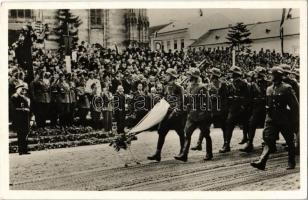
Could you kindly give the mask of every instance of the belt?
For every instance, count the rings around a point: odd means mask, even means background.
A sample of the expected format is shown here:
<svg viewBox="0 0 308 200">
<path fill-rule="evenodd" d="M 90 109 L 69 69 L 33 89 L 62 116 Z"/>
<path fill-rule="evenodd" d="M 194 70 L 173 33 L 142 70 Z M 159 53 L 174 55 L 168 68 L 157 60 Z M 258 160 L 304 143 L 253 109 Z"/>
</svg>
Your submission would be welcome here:
<svg viewBox="0 0 308 200">
<path fill-rule="evenodd" d="M 29 108 L 16 108 L 16 111 L 25 111 L 29 112 L 30 111 Z"/>
</svg>

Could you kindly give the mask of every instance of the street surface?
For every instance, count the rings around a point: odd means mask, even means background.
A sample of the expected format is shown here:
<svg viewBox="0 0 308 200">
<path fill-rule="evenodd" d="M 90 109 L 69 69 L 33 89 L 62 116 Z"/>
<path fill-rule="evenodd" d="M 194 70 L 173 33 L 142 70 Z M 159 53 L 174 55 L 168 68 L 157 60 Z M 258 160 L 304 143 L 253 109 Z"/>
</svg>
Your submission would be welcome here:
<svg viewBox="0 0 308 200">
<path fill-rule="evenodd" d="M 282 136 L 278 144 L 278 152 L 272 155 L 268 163 L 266 171 L 260 171 L 251 167 L 249 163 L 257 159 L 261 152 L 262 132 L 260 128 L 257 132 L 255 140 L 256 151 L 248 155 L 237 150 L 243 146 L 238 144 L 242 137 L 242 130 L 235 129 L 231 143 L 232 147 L 231 152 L 219 155 L 218 150 L 222 147 L 223 141 L 221 129 L 212 129 L 214 160 L 204 162 L 205 151 L 190 151 L 188 162 L 184 163 L 176 160 L 172 157 L 179 153 L 179 140 L 177 134 L 172 131 L 167 135 L 162 154 L 162 159 L 160 163 L 148 161 L 145 157 L 154 154 L 158 136 L 156 132 L 145 132 L 138 135 L 138 140 L 132 142 L 131 149 L 134 159 L 128 150 L 117 152 L 107 144 L 60 149 L 48 150 L 33 152 L 29 155 L 10 154 L 10 189 L 17 190 L 83 190 L 100 191 L 104 190 L 125 191 L 183 191 L 187 190 L 204 191 L 218 191 L 225 190 L 230 191 L 255 190 L 298 190 L 300 186 L 299 160 L 297 157 L 297 166 L 295 170 L 286 170 L 287 164 L 287 153 L 279 143 L 284 143 Z M 192 140 L 192 147 L 196 144 L 199 131 L 195 131 Z M 136 164 L 135 159 L 141 164 Z M 129 163 L 127 167 L 123 165 Z"/>
</svg>

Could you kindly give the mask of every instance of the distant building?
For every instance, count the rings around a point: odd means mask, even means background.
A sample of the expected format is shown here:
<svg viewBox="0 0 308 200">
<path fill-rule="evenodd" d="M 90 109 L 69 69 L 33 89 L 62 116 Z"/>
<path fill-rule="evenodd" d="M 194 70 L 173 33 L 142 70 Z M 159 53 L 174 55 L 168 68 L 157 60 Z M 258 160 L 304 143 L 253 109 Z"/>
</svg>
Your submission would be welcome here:
<svg viewBox="0 0 308 200">
<path fill-rule="evenodd" d="M 198 18 L 193 21 L 177 21 L 162 25 L 162 28 L 158 26 L 158 30 L 154 32 L 156 33 L 150 35 L 151 45 L 152 50 L 164 49 L 166 51 L 173 50 L 171 51 L 179 50 L 183 49 L 184 51 L 201 36 L 201 35 L 214 27 L 224 27 L 232 22 L 227 18 L 219 14 L 207 17 L 203 16 Z M 150 29 L 154 28 L 156 27 L 152 27 Z"/>
<path fill-rule="evenodd" d="M 150 27 L 149 30 L 150 47 L 153 50 L 161 49 L 162 48 L 160 40 L 156 40 L 158 31 L 164 28 L 170 24 L 171 23 L 166 23 L 168 24 L 164 24 Z"/>
<path fill-rule="evenodd" d="M 250 30 L 251 34 L 249 37 L 253 41 L 250 49 L 254 51 L 259 51 L 261 48 L 266 49 L 274 50 L 277 52 L 281 52 L 280 26 L 280 19 L 275 21 L 261 22 L 247 25 L 248 30 Z M 191 48 L 200 49 L 198 48 L 214 49 L 218 47 L 226 47 L 230 46 L 226 38 L 231 26 L 212 29 L 206 32 L 195 42 L 190 45 Z M 284 52 L 291 53 L 295 55 L 299 55 L 299 51 L 300 23 L 300 18 L 292 18 L 284 21 Z"/>
<path fill-rule="evenodd" d="M 79 16 L 82 22 L 78 29 L 79 42 L 84 41 L 92 44 L 97 43 L 101 44 L 104 47 L 113 48 L 116 43 L 119 49 L 130 45 L 137 46 L 149 46 L 149 21 L 146 9 L 80 9 L 78 10 L 71 10 L 72 14 Z M 33 24 L 48 24 L 50 31 L 50 37 L 45 41 L 48 48 L 57 48 L 57 45 L 54 41 L 55 36 L 53 33 L 53 29 L 57 23 L 56 14 L 57 10 L 42 10 L 39 9 L 35 10 L 9 10 L 9 44 L 15 42 L 19 31 L 26 22 L 30 22 Z"/>
</svg>

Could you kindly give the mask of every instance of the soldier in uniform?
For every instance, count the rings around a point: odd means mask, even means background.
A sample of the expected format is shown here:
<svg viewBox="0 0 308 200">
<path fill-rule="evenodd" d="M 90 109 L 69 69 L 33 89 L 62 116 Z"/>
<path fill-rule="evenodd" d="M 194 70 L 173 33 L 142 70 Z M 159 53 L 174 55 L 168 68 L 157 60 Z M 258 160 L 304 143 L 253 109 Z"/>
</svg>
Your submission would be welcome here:
<svg viewBox="0 0 308 200">
<path fill-rule="evenodd" d="M 267 160 L 268 160 L 270 153 L 272 153 L 275 147 L 275 143 L 277 135 L 281 132 L 288 146 L 288 169 L 294 169 L 296 164 L 295 159 L 294 133 L 293 130 L 294 124 L 296 124 L 299 118 L 299 105 L 297 99 L 291 86 L 287 84 L 282 81 L 283 77 L 283 70 L 280 66 L 272 68 L 272 80 L 273 84 L 267 88 L 266 95 L 267 100 L 266 105 L 266 113 L 265 126 L 263 132 L 263 138 L 265 145 L 262 153 L 258 161 L 252 162 L 251 166 L 258 169 L 263 170 L 265 169 Z"/>
<path fill-rule="evenodd" d="M 281 64 L 280 67 L 284 70 L 284 74 L 283 81 L 284 82 L 290 85 L 294 91 L 298 101 L 299 101 L 299 85 L 297 81 L 297 80 L 291 78 L 291 74 L 292 74 L 290 65 L 285 64 Z M 296 144 L 296 154 L 300 155 L 299 154 L 299 143 L 300 145 L 299 138 L 299 120 L 298 123 L 294 125 L 294 131 L 296 135 L 295 146 Z"/>
<path fill-rule="evenodd" d="M 44 127 L 49 113 L 49 108 L 51 100 L 50 95 L 50 84 L 46 83 L 44 80 L 45 72 L 43 71 L 39 73 L 39 78 L 33 82 L 33 89 L 34 93 L 33 95 L 36 105 L 36 109 L 35 118 L 38 127 Z"/>
<path fill-rule="evenodd" d="M 211 81 L 208 87 L 211 103 L 211 122 L 207 122 L 210 123 L 214 123 L 214 125 L 218 125 L 222 130 L 223 132 L 223 136 L 225 139 L 225 125 L 226 119 L 228 112 L 228 100 L 227 98 L 229 94 L 229 90 L 228 85 L 225 81 L 221 81 L 220 79 L 221 77 L 221 73 L 220 69 L 216 68 L 212 68 L 211 71 L 211 78 L 210 76 Z M 202 142 L 204 138 L 203 132 L 200 132 L 199 138 L 196 146 L 191 148 L 191 150 L 202 150 Z"/>
<path fill-rule="evenodd" d="M 246 118 L 247 120 L 248 114 L 247 109 L 249 101 L 249 87 L 248 83 L 244 80 L 242 78 L 242 72 L 240 68 L 236 66 L 232 66 L 230 70 L 231 70 L 233 79 L 231 85 L 231 93 L 229 96 L 230 101 L 229 110 L 228 116 L 226 122 L 226 136 L 224 142 L 224 144 L 221 150 L 218 151 L 221 153 L 225 153 L 230 151 L 230 144 L 232 136 L 233 131 L 237 122 L 243 122 Z"/>
<path fill-rule="evenodd" d="M 257 66 L 255 70 L 256 77 L 256 81 L 252 83 L 250 92 L 252 104 L 251 105 L 252 109 L 252 113 L 249 119 L 248 138 L 248 140 L 244 148 L 240 149 L 240 151 L 250 153 L 253 149 L 253 141 L 255 134 L 256 129 L 260 124 L 264 125 L 265 115 L 265 104 L 266 90 L 269 85 L 269 82 L 265 79 L 266 77 L 266 69 L 262 67 L 258 66 Z"/>
<path fill-rule="evenodd" d="M 203 84 L 200 78 L 200 73 L 199 69 L 195 68 L 191 68 L 191 69 L 188 73 L 191 84 L 189 89 L 188 87 L 189 95 L 188 99 L 189 103 L 189 108 L 186 122 L 184 131 L 185 133 L 185 139 L 184 148 L 182 152 L 179 156 L 175 156 L 175 159 L 186 162 L 188 158 L 189 149 L 192 135 L 195 129 L 199 128 L 202 133 L 206 139 L 206 155 L 205 159 L 208 160 L 212 159 L 213 156 L 212 151 L 212 141 L 210 135 L 210 115 L 207 109 L 209 109 L 205 105 L 207 100 L 209 96 L 205 84 Z"/>
<path fill-rule="evenodd" d="M 28 146 L 27 137 L 29 133 L 30 127 L 30 100 L 29 98 L 25 96 L 27 92 L 28 88 L 25 84 L 20 84 L 16 86 L 16 93 L 12 95 L 11 100 L 13 106 L 15 111 L 14 115 L 15 125 L 15 129 L 17 133 L 18 141 L 18 149 L 19 155 L 26 154 L 30 154 L 28 150 Z"/>
<path fill-rule="evenodd" d="M 57 102 L 59 114 L 59 118 L 60 124 L 63 128 L 63 126 L 67 126 L 69 124 L 69 120 L 70 108 L 70 87 L 65 78 L 65 75 L 61 73 L 60 75 L 59 73 L 59 81 L 57 84 L 58 93 L 57 98 L 58 96 Z"/>
<path fill-rule="evenodd" d="M 117 90 L 114 97 L 114 103 L 115 101 L 114 108 L 114 117 L 117 124 L 117 133 L 126 133 L 124 132 L 125 124 L 126 111 L 125 106 L 126 98 L 124 93 L 124 89 L 122 85 L 118 85 Z"/>
<path fill-rule="evenodd" d="M 164 96 L 166 100 L 170 105 L 169 109 L 167 114 L 158 127 L 158 136 L 159 134 L 156 151 L 154 155 L 148 157 L 149 160 L 153 160 L 160 161 L 161 159 L 161 151 L 164 144 L 166 135 L 168 134 L 169 130 L 175 130 L 179 137 L 180 141 L 180 153 L 182 153 L 183 148 L 185 139 L 184 134 L 185 116 L 183 112 L 183 107 L 184 90 L 181 86 L 176 83 L 177 73 L 175 69 L 169 68 L 166 71 L 166 75 L 165 77 L 167 85 L 166 86 Z"/>
</svg>

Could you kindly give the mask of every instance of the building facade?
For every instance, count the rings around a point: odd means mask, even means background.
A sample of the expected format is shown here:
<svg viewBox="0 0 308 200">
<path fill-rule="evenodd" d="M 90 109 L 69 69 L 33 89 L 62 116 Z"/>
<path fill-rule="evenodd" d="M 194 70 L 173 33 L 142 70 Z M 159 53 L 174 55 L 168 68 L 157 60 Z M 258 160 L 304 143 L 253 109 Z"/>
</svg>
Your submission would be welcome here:
<svg viewBox="0 0 308 200">
<path fill-rule="evenodd" d="M 256 51 L 263 49 L 275 50 L 277 52 L 281 52 L 280 24 L 282 22 L 279 20 L 274 20 L 276 21 L 261 22 L 247 25 L 247 29 L 252 33 L 249 37 L 252 41 L 250 48 L 251 50 Z M 201 48 L 212 49 L 229 47 L 230 45 L 227 39 L 227 35 L 231 27 L 223 27 L 225 28 L 212 29 L 205 33 L 195 42 L 189 47 L 194 48 L 197 50 Z M 299 41 L 300 37 L 300 18 L 292 18 L 284 21 L 284 26 L 283 49 L 284 53 L 290 53 L 294 55 L 299 55 L 299 49 L 300 45 Z"/>
<path fill-rule="evenodd" d="M 192 20 L 191 19 L 179 21 L 175 21 L 165 25 L 160 25 L 163 27 L 151 34 L 150 35 L 150 42 L 152 50 L 160 50 L 164 49 L 166 51 L 172 50 L 170 51 L 182 50 L 186 51 L 188 47 L 192 44 L 198 40 L 202 34 L 215 27 L 223 27 L 231 23 L 231 21 L 223 15 L 215 14 L 215 15 L 199 17 Z M 150 29 L 155 29 L 155 27 L 150 27 Z"/>
<path fill-rule="evenodd" d="M 116 44 L 119 49 L 129 46 L 149 46 L 149 21 L 146 9 L 77 9 L 75 10 L 70 10 L 72 14 L 78 16 L 82 23 L 78 28 L 78 34 L 79 42 L 84 41 L 92 44 L 97 43 L 107 48 L 114 48 Z M 52 49 L 53 48 L 58 48 L 54 38 L 56 37 L 53 33 L 53 28 L 56 27 L 58 22 L 56 16 L 57 10 L 36 10 L 9 10 L 9 44 L 12 44 L 16 39 L 20 30 L 25 23 L 30 23 L 34 26 L 44 24 L 48 25 L 50 32 L 49 36 L 45 41 L 46 48 Z"/>
</svg>

